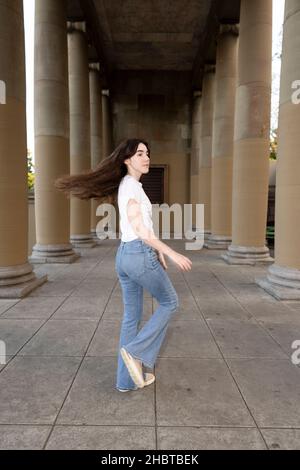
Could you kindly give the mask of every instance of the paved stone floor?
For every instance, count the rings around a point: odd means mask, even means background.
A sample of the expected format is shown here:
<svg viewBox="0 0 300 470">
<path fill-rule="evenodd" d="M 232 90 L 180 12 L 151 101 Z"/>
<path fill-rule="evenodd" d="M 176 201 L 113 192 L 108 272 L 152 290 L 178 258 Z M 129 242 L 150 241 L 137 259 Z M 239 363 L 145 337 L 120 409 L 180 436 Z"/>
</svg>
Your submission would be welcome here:
<svg viewBox="0 0 300 470">
<path fill-rule="evenodd" d="M 7 345 L 7 364 L 0 367 L 0 448 L 11 449 L 210 449 L 300 449 L 300 366 L 293 365 L 291 344 L 300 337 L 300 302 L 279 302 L 255 284 L 254 278 L 267 272 L 266 266 L 228 266 L 220 257 L 221 251 L 186 252 L 193 262 L 193 271 L 182 273 L 168 259 L 168 272 L 179 295 L 180 307 L 172 319 L 155 368 L 157 380 L 153 385 L 135 392 L 121 393 L 114 389 L 118 342 L 122 313 L 121 292 L 114 266 L 115 255 L 119 240 L 108 240 L 94 249 L 82 250 L 82 258 L 74 265 L 35 265 L 35 272 L 48 274 L 50 280 L 23 300 L 0 300 L 0 337 Z M 145 291 L 143 325 L 156 307 L 156 301 Z M 184 254 L 184 241 L 165 241 Z"/>
</svg>

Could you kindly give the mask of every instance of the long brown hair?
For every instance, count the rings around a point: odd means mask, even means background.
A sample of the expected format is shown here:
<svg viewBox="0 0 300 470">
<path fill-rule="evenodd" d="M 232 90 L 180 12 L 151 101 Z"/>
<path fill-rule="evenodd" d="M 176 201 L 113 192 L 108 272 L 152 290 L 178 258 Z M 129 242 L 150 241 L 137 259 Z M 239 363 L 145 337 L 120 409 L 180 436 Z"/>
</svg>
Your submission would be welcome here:
<svg viewBox="0 0 300 470">
<path fill-rule="evenodd" d="M 74 196 L 80 199 L 85 200 L 93 198 L 101 199 L 108 199 L 113 203 L 116 197 L 120 181 L 127 173 L 127 167 L 124 161 L 128 158 L 132 157 L 137 151 L 139 144 L 142 143 L 147 147 L 150 157 L 150 151 L 148 143 L 141 139 L 133 138 L 131 139 L 123 140 L 109 156 L 104 158 L 95 168 L 86 171 L 80 174 L 74 175 L 64 175 L 55 180 L 54 185 L 56 189 L 65 193 L 70 198 L 70 192 Z"/>
</svg>

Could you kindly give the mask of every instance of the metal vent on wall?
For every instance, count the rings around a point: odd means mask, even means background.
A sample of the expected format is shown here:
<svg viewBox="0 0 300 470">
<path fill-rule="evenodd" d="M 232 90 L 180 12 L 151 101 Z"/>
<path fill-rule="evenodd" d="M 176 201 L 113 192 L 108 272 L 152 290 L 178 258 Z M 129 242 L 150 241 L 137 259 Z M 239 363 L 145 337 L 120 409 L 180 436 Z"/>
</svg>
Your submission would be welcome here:
<svg viewBox="0 0 300 470">
<path fill-rule="evenodd" d="M 164 199 L 166 198 L 165 175 L 165 167 L 150 167 L 149 173 L 142 175 L 140 180 L 143 184 L 143 188 L 145 192 L 149 198 L 152 204 L 162 204 L 167 201 Z"/>
</svg>

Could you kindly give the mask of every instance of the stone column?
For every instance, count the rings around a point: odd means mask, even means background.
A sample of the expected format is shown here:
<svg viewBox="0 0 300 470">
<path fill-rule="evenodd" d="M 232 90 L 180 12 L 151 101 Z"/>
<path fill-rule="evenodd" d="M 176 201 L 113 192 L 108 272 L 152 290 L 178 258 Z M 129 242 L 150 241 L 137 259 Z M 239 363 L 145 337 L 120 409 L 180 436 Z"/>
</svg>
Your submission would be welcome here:
<svg viewBox="0 0 300 470">
<path fill-rule="evenodd" d="M 213 113 L 215 82 L 215 65 L 205 65 L 205 71 L 203 81 L 200 132 L 200 162 L 199 169 L 198 192 L 199 196 L 198 201 L 199 204 L 204 204 L 204 233 L 206 240 L 211 233 L 211 176 L 212 154 L 212 133 Z"/>
<path fill-rule="evenodd" d="M 272 0 L 241 0 L 241 7 L 238 61 L 238 78 L 236 94 L 235 128 L 234 135 L 233 188 L 232 215 L 232 242 L 226 254 L 221 256 L 230 264 L 251 264 L 272 262 L 266 243 L 266 233 L 268 189 L 271 87 L 272 43 Z"/>
<path fill-rule="evenodd" d="M 285 17 L 283 35 L 283 44 L 281 78 L 279 117 L 278 154 L 276 174 L 276 194 L 275 217 L 276 224 L 275 233 L 275 263 L 269 267 L 267 278 L 256 280 L 258 284 L 275 297 L 282 300 L 300 300 L 300 250 L 299 246 L 300 236 L 300 163 L 299 154 L 300 100 L 299 84 L 300 74 L 300 0 L 286 0 L 285 7 Z"/>
<path fill-rule="evenodd" d="M 102 89 L 102 129 L 103 141 L 102 152 L 103 158 L 108 157 L 112 153 L 113 149 L 113 144 L 112 111 L 111 104 L 110 89 Z M 115 208 L 117 216 L 116 226 L 115 230 L 116 234 L 119 230 L 118 222 L 119 218 L 118 205 L 115 203 Z M 104 239 L 107 235 L 106 230 L 105 230 L 97 234 Z M 104 204 L 107 201 L 103 201 Z M 109 202 L 109 199 L 106 200 Z"/>
<path fill-rule="evenodd" d="M 23 4 L 22 0 L 1 0 L 0 5 L 0 75 L 2 94 L 0 108 L 0 298 L 21 298 L 46 281 L 48 276 L 43 276 L 38 279 L 33 271 L 32 265 L 28 263 L 28 203 L 27 170 L 26 114 L 25 61 Z"/>
<path fill-rule="evenodd" d="M 102 94 L 100 76 L 99 72 L 100 68 L 99 63 L 97 64 L 90 64 L 89 80 L 90 84 L 90 101 L 91 123 L 91 154 L 92 168 L 96 167 L 102 160 Z M 96 229 L 99 219 L 96 215 L 97 208 L 100 202 L 96 199 L 92 199 L 91 210 L 91 230 L 94 239 L 97 243 L 101 243 L 97 236 Z"/>
<path fill-rule="evenodd" d="M 88 47 L 84 23 L 68 23 L 68 42 L 69 64 L 69 87 L 70 109 L 70 144 L 71 174 L 79 174 L 91 169 L 90 125 L 90 104 L 89 81 Z M 83 248 L 90 248 L 96 246 L 91 233 L 91 200 L 87 201 L 71 196 L 71 242 L 74 247 Z"/>
<path fill-rule="evenodd" d="M 196 224 L 196 211 L 195 206 L 199 201 L 199 177 L 200 153 L 201 142 L 200 135 L 201 114 L 202 92 L 200 91 L 195 91 L 193 95 L 192 135 L 191 152 L 191 157 L 190 176 L 191 180 L 190 191 L 190 203 L 192 204 L 193 210 L 192 225 L 191 229 L 195 232 Z"/>
<path fill-rule="evenodd" d="M 234 123 L 236 83 L 237 75 L 237 61 L 238 27 L 235 25 L 220 25 L 220 33 L 218 38 L 216 72 L 216 89 L 213 120 L 212 161 L 211 226 L 211 234 L 205 246 L 211 249 L 227 249 L 232 240 L 232 177 L 233 155 Z"/>
<path fill-rule="evenodd" d="M 69 106 L 68 73 L 67 32 L 66 24 L 67 12 L 67 2 L 63 0 L 36 0 L 35 13 L 35 166 L 36 170 L 35 191 L 36 234 L 37 242 L 33 249 L 31 260 L 37 263 L 72 263 L 80 256 L 75 253 L 69 241 L 70 237 L 70 202 L 65 195 L 55 189 L 53 183 L 57 177 L 70 173 L 69 133 Z"/>
<path fill-rule="evenodd" d="M 102 149 L 103 155 L 103 159 L 110 155 L 113 150 L 112 133 L 112 123 L 111 114 L 110 97 L 110 93 L 108 89 L 102 89 L 102 107 L 103 139 L 103 145 Z"/>
</svg>

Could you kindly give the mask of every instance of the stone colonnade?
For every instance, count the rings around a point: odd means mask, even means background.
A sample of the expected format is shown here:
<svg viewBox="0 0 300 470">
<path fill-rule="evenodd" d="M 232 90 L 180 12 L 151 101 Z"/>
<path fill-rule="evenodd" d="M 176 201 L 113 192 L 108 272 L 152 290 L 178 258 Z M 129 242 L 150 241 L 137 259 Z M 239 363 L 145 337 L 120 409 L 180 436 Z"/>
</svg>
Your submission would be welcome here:
<svg viewBox="0 0 300 470">
<path fill-rule="evenodd" d="M 55 179 L 64 175 L 80 173 L 97 165 L 101 159 L 112 151 L 112 137 L 109 90 L 103 90 L 98 66 L 89 63 L 87 38 L 84 23 L 67 23 L 67 0 L 36 0 L 35 24 L 35 182 L 36 242 L 28 261 L 28 205 L 26 143 L 25 47 L 24 40 L 24 24 L 22 0 L 2 0 L 0 4 L 0 76 L 1 82 L 0 129 L 0 214 L 2 225 L 0 232 L 0 298 L 15 298 L 22 297 L 47 280 L 47 276 L 37 278 L 33 270 L 33 263 L 73 263 L 81 255 L 73 249 L 96 246 L 96 213 L 97 201 L 81 201 L 75 198 L 68 198 L 53 187 Z"/>
<path fill-rule="evenodd" d="M 217 51 L 215 86 L 215 93 L 212 101 L 205 73 L 202 91 L 194 92 L 194 103 L 192 129 L 191 201 L 205 204 L 206 215 L 205 220 L 206 247 L 228 249 L 221 257 L 230 264 L 250 264 L 263 263 L 270 264 L 267 277 L 256 279 L 257 284 L 279 299 L 300 299 L 300 252 L 299 248 L 300 230 L 300 163 L 297 153 L 300 118 L 299 80 L 300 74 L 300 0 L 286 0 L 285 12 L 281 77 L 275 219 L 276 223 L 275 240 L 275 261 L 271 257 L 265 240 L 267 214 L 269 167 L 269 142 L 271 95 L 272 35 L 272 1 L 242 0 L 239 30 L 233 25 L 221 25 Z M 209 138 L 212 133 L 212 146 Z M 212 125 L 212 132 L 207 131 Z"/>
<path fill-rule="evenodd" d="M 276 298 L 283 300 L 300 300 L 300 250 L 299 246 L 300 234 L 300 163 L 299 154 L 300 100 L 299 86 L 300 74 L 300 0 L 286 0 L 284 24 L 280 96 L 278 145 L 278 156 L 276 182 L 276 195 L 275 218 L 276 227 L 275 240 L 275 263 L 268 268 L 267 278 L 257 279 L 257 283 Z"/>
<path fill-rule="evenodd" d="M 23 5 L 21 0 L 1 0 L 0 5 L 0 78 L 4 92 L 0 103 L 0 298 L 18 298 L 24 296 L 47 280 L 47 275 L 37 278 L 33 270 L 33 266 L 28 261 L 28 206 L 27 173 L 26 114 L 25 59 Z"/>
<path fill-rule="evenodd" d="M 239 29 L 234 25 L 221 25 L 218 41 L 216 65 L 205 64 L 202 90 L 195 92 L 192 129 L 191 201 L 205 204 L 206 247 L 228 249 L 223 258 L 230 264 L 272 263 L 266 278 L 257 280 L 258 284 L 278 298 L 300 298 L 300 252 L 298 246 L 300 235 L 299 209 L 300 191 L 300 164 L 296 153 L 300 114 L 295 85 L 300 76 L 300 0 L 286 0 L 280 102 L 278 164 L 277 168 L 275 264 L 265 243 L 268 193 L 272 39 L 272 0 L 242 0 Z M 76 174 L 95 166 L 112 151 L 112 127 L 109 89 L 102 90 L 98 65 L 89 66 L 87 40 L 83 23 L 66 23 L 66 0 L 36 0 L 35 74 L 36 225 L 37 241 L 30 262 L 74 262 L 79 256 L 74 247 L 95 247 L 96 209 L 97 201 L 88 202 L 66 197 L 53 189 L 53 181 L 62 174 Z M 27 254 L 28 223 L 27 218 L 25 81 L 23 0 L 1 0 L 0 7 L 0 212 L 2 227 L 0 234 L 0 297 L 22 297 L 46 280 L 45 276 L 39 279 L 35 276 Z M 10 40 L 13 30 L 14 41 Z"/>
</svg>

